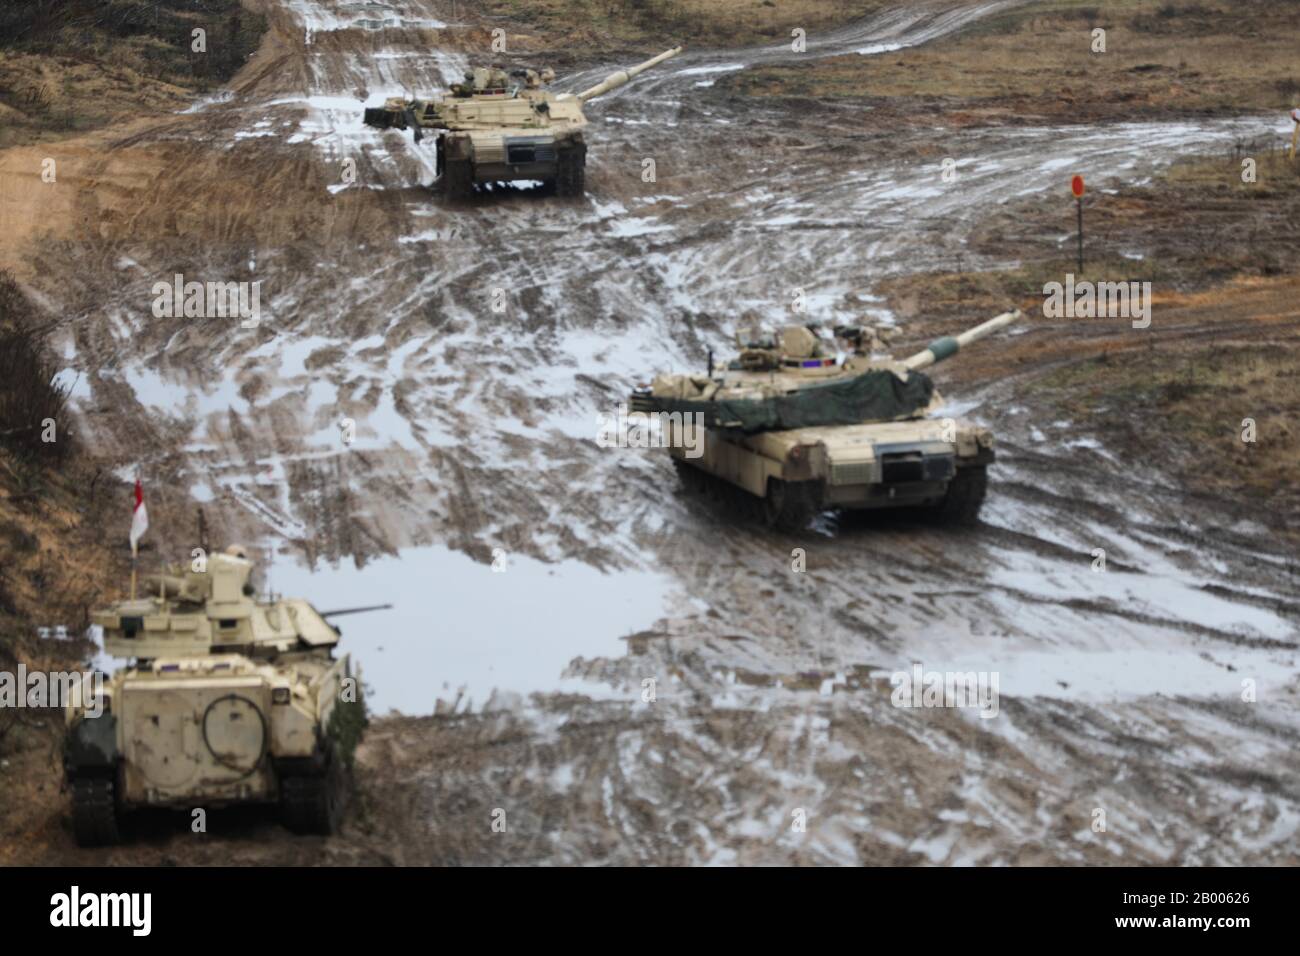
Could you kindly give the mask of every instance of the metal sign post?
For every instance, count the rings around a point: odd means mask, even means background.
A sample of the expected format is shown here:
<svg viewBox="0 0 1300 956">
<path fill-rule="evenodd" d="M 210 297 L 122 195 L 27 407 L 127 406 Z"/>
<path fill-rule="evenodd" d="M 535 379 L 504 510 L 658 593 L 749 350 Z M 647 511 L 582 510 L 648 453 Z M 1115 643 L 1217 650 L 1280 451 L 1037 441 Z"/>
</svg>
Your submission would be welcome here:
<svg viewBox="0 0 1300 956">
<path fill-rule="evenodd" d="M 1083 276 L 1083 226 L 1082 199 L 1085 189 L 1083 177 L 1076 174 L 1072 179 L 1071 190 L 1076 199 L 1077 211 L 1077 255 L 1078 259 L 1077 266 L 1078 275 Z"/>
</svg>

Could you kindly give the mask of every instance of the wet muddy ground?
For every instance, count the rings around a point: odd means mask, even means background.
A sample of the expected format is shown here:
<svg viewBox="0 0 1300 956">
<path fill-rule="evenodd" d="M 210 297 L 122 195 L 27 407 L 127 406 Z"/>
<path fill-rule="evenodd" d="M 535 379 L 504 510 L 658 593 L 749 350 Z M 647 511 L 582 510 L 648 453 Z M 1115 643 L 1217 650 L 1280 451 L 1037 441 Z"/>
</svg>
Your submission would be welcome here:
<svg viewBox="0 0 1300 956">
<path fill-rule="evenodd" d="M 484 25 L 433 0 L 367 4 L 267 0 L 271 34 L 225 95 L 66 146 L 65 183 L 17 266 L 44 305 L 66 318 L 59 332 L 88 439 L 125 469 L 140 463 L 159 492 L 158 542 L 173 561 L 194 547 L 198 505 L 217 544 L 239 539 L 267 556 L 272 587 L 328 605 L 396 602 L 396 612 L 344 619 L 345 644 L 361 659 L 379 716 L 361 747 L 357 810 L 342 838 L 303 842 L 241 817 L 203 844 L 164 830 L 134 847 L 81 855 L 55 826 L 39 854 L 107 862 L 690 863 L 1296 863 L 1299 814 L 1297 621 L 1293 558 L 1270 534 L 1268 516 L 1191 498 L 1135 447 L 1113 448 L 1023 397 L 1037 343 L 1090 332 L 1033 322 L 976 349 L 1014 348 L 1022 363 L 953 381 L 951 411 L 995 427 L 1000 454 L 981 524 L 968 531 L 823 515 L 802 535 L 775 535 L 682 494 L 662 452 L 597 447 L 597 421 L 656 370 L 695 368 L 747 312 L 776 320 L 799 298 L 815 319 L 892 321 L 902 342 L 924 342 L 927 319 L 894 314 L 877 284 L 900 274 L 1016 263 L 967 239 L 1006 202 L 1056 189 L 1079 168 L 1097 189 L 1143 181 L 1173 154 L 1284 132 L 1271 116 L 1085 127 L 891 128 L 849 103 L 750 100 L 716 90 L 719 74 L 789 58 L 788 47 L 689 52 L 590 107 L 588 197 L 568 202 L 510 189 L 451 206 L 432 197 L 433 143 L 362 126 L 360 105 L 453 80 L 485 43 Z M 1011 3 L 916 3 L 808 40 L 810 55 L 872 54 L 940 39 Z M 200 280 L 261 280 L 262 323 L 154 318 L 152 285 L 177 273 Z M 998 672 L 997 710 L 894 707 L 890 675 L 920 665 L 925 671 Z M 622 64 L 601 61 L 560 76 L 562 89 L 581 89 Z M 956 159 L 957 182 L 942 178 L 944 158 Z"/>
</svg>

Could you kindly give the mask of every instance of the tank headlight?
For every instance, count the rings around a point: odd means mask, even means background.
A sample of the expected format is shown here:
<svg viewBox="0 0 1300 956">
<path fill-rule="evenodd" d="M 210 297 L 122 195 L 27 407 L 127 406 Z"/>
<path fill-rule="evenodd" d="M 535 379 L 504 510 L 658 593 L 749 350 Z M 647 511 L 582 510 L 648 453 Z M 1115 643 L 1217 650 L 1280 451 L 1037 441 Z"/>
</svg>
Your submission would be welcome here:
<svg viewBox="0 0 1300 956">
<path fill-rule="evenodd" d="M 278 705 L 284 705 L 290 703 L 290 688 L 286 687 L 276 687 L 272 689 L 272 703 Z"/>
<path fill-rule="evenodd" d="M 792 460 L 799 460 L 804 456 L 803 446 L 796 446 L 791 449 L 790 456 Z"/>
</svg>

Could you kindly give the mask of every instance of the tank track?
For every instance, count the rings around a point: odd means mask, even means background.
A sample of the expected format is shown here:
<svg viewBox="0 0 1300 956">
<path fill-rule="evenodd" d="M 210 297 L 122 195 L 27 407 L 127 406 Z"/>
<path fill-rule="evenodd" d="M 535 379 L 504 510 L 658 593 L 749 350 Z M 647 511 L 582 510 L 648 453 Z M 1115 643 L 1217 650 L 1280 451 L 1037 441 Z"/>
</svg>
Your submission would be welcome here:
<svg viewBox="0 0 1300 956">
<path fill-rule="evenodd" d="M 682 484 L 688 493 L 702 496 L 749 520 L 765 523 L 770 528 L 789 532 L 802 531 L 819 509 L 815 489 L 812 482 L 786 483 L 780 507 L 770 504 L 771 499 L 759 498 L 739 487 L 675 457 L 673 463 Z"/>
<path fill-rule="evenodd" d="M 444 164 L 439 183 L 442 192 L 445 197 L 452 200 L 466 200 L 473 196 L 473 173 L 471 164 L 469 160 L 447 160 Z"/>
<path fill-rule="evenodd" d="M 86 847 L 114 845 L 121 841 L 119 813 L 116 802 L 116 787 L 112 776 L 79 776 L 72 783 L 73 821 L 74 836 L 78 845 Z"/>
<path fill-rule="evenodd" d="M 987 492 L 987 468 L 983 464 L 959 468 L 950 482 L 944 497 L 932 510 L 932 517 L 945 524 L 968 525 L 976 523 Z"/>
<path fill-rule="evenodd" d="M 585 195 L 585 162 L 586 146 L 581 144 L 560 150 L 559 154 L 557 176 L 555 186 L 558 196 L 579 197 Z"/>
<path fill-rule="evenodd" d="M 771 496 L 761 499 L 734 485 L 675 457 L 673 463 L 681 483 L 688 493 L 704 497 L 750 520 L 761 521 L 777 531 L 793 532 L 802 531 L 821 508 L 814 482 L 784 483 L 779 508 Z M 968 526 L 976 523 L 987 492 L 987 468 L 981 464 L 958 469 L 943 498 L 936 503 L 909 509 L 915 520 L 924 519 L 945 525 Z"/>
<path fill-rule="evenodd" d="M 346 767 L 335 746 L 327 752 L 323 768 L 290 764 L 280 770 L 280 803 L 282 820 L 288 829 L 301 834 L 331 835 L 339 831 L 346 806 L 348 792 Z"/>
</svg>

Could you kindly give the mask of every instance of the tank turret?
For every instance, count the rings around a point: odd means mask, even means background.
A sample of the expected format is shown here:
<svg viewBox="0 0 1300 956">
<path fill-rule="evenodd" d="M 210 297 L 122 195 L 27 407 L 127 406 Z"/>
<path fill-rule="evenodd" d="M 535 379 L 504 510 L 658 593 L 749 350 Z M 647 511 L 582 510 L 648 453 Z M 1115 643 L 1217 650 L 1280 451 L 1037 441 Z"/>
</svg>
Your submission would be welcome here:
<svg viewBox="0 0 1300 956">
<path fill-rule="evenodd" d="M 251 579 L 253 563 L 237 545 L 222 553 L 209 556 L 203 571 L 188 569 L 183 575 L 161 574 L 145 578 L 145 591 L 153 596 L 117 602 L 91 614 L 92 623 L 103 628 L 105 652 L 113 657 L 145 659 L 236 651 L 266 654 L 293 650 L 300 647 L 326 648 L 338 643 L 339 633 L 307 601 L 296 599 L 257 601 Z"/>
<path fill-rule="evenodd" d="M 920 370 L 952 356 L 960 349 L 1020 319 L 1019 310 L 1004 313 L 954 337 L 943 337 L 916 354 L 900 360 L 863 351 L 846 352 L 844 339 L 823 338 L 806 326 L 783 327 L 778 337 L 747 330 L 739 336 L 740 352 L 721 374 L 661 375 L 631 396 L 630 405 L 633 411 L 701 414 L 707 426 L 751 432 L 878 421 L 895 421 L 924 415 L 939 402 L 932 381 Z M 866 333 L 853 330 L 859 343 Z"/>
</svg>

